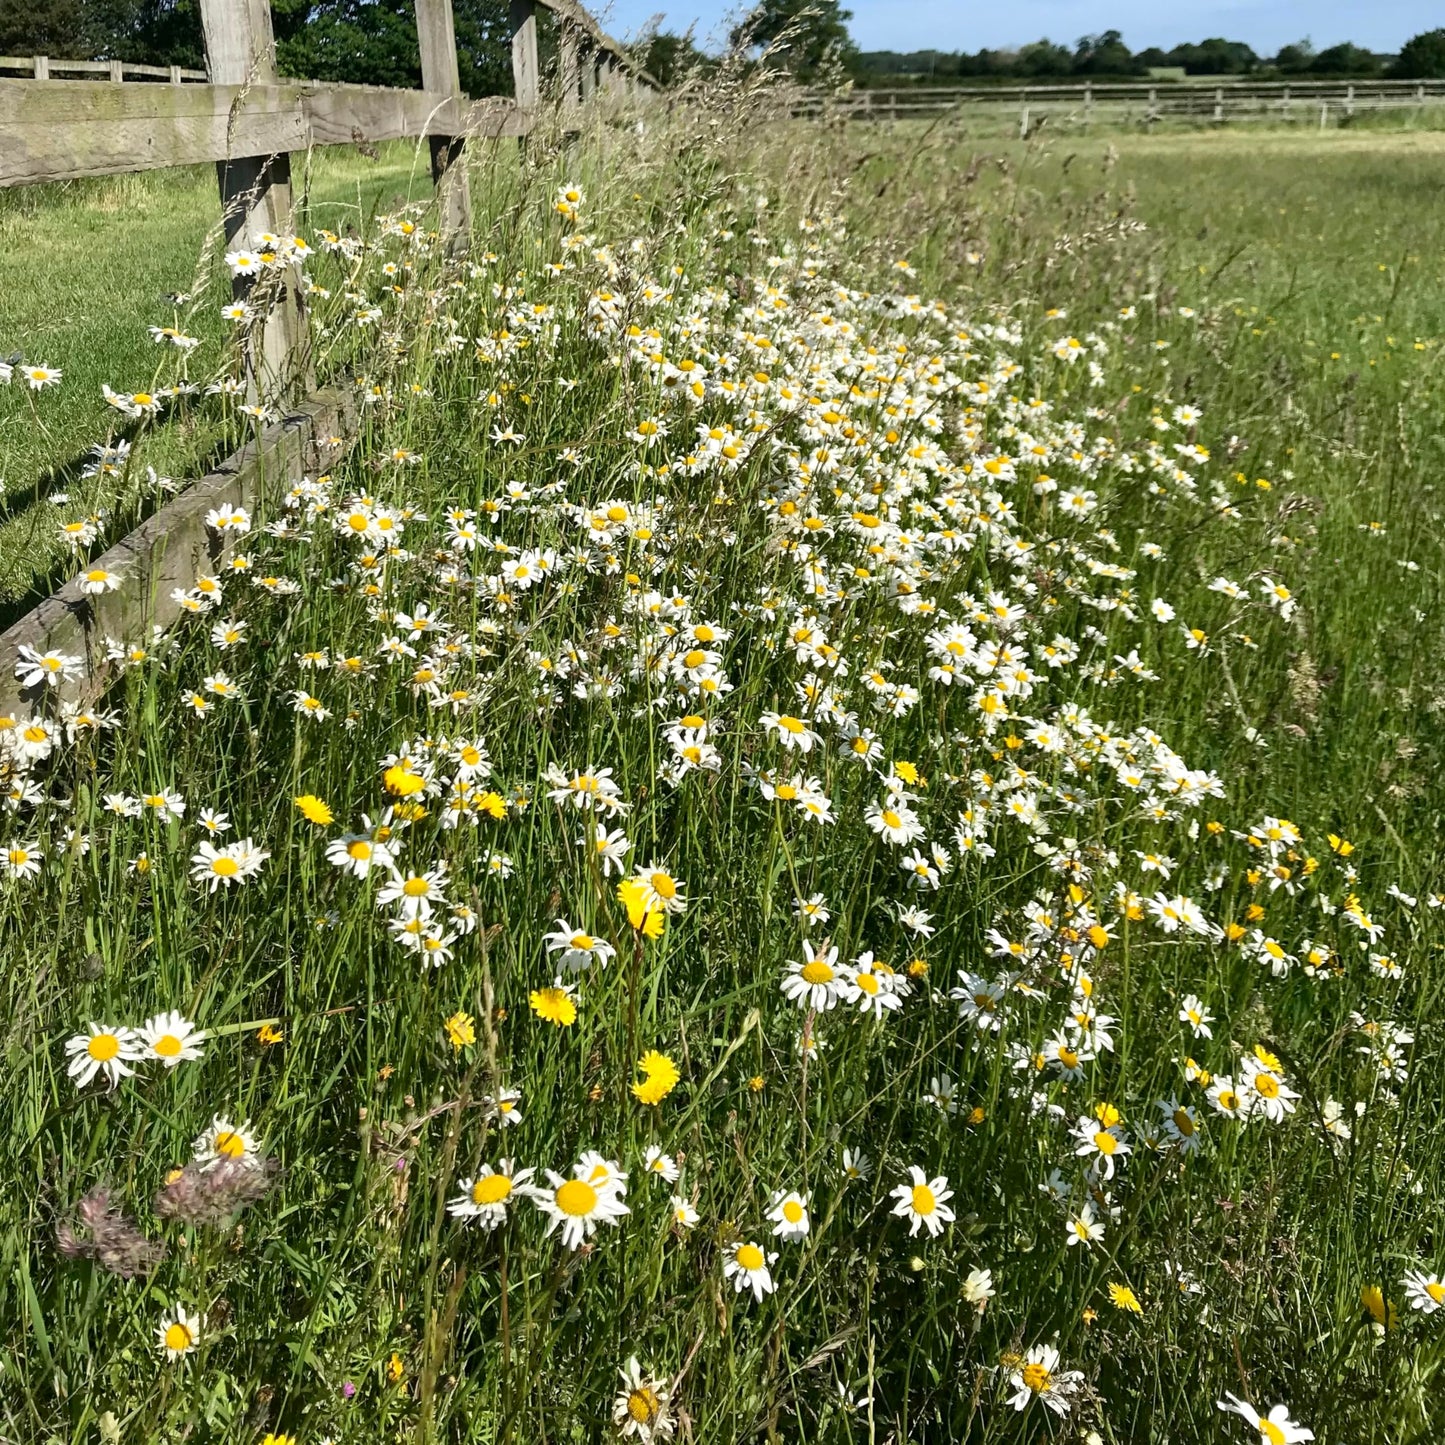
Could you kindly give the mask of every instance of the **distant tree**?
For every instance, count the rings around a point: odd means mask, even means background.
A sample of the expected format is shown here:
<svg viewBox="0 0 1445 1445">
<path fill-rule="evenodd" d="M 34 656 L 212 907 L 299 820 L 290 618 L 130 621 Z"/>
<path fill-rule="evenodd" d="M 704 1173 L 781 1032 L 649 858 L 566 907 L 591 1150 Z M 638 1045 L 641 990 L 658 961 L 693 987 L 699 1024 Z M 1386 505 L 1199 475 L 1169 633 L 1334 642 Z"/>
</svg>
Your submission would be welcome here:
<svg viewBox="0 0 1445 1445">
<path fill-rule="evenodd" d="M 1146 68 L 1159 68 L 1166 67 L 1172 64 L 1168 53 L 1158 47 L 1149 47 L 1135 55 L 1140 65 Z"/>
<path fill-rule="evenodd" d="M 787 46 L 780 60 L 785 68 L 805 75 L 813 73 L 828 60 L 850 63 L 857 53 L 846 26 L 853 13 L 842 8 L 840 0 L 761 0 L 730 33 L 732 45 L 742 48 L 765 47 L 781 41 Z"/>
<path fill-rule="evenodd" d="M 1085 76 L 1096 75 L 1126 75 L 1136 73 L 1139 67 L 1118 30 L 1109 30 L 1097 35 L 1080 37 L 1072 59 L 1072 73 Z"/>
<path fill-rule="evenodd" d="M 696 46 L 690 29 L 684 36 L 663 32 L 644 39 L 638 46 L 636 52 L 639 63 L 664 88 L 674 87 L 694 75 L 706 72 L 712 68 L 712 61 Z"/>
<path fill-rule="evenodd" d="M 1370 51 L 1349 42 L 1326 48 L 1315 56 L 1309 67 L 1311 74 L 1350 76 L 1369 76 L 1378 75 L 1384 66 L 1381 58 Z"/>
<path fill-rule="evenodd" d="M 1435 29 L 1418 34 L 1407 41 L 1389 70 L 1392 77 L 1407 79 L 1445 78 L 1445 29 Z"/>
<path fill-rule="evenodd" d="M 1067 76 L 1071 71 L 1073 64 L 1073 55 L 1065 47 L 1044 38 L 1020 48 L 1016 53 L 1012 67 L 1013 72 L 1024 77 L 1038 77 Z"/>
<path fill-rule="evenodd" d="M 1183 67 L 1190 75 L 1231 75 L 1248 73 L 1256 69 L 1260 62 L 1258 55 L 1245 43 L 1214 37 L 1195 44 L 1186 44 L 1175 47 L 1169 54 L 1168 64 Z"/>
<path fill-rule="evenodd" d="M 1284 73 L 1302 73 L 1308 70 L 1316 54 L 1310 39 L 1306 38 L 1298 42 L 1282 47 L 1273 60 L 1274 67 Z"/>
<path fill-rule="evenodd" d="M 84 0 L 0 0 L 0 54 L 27 56 L 39 54 L 68 59 L 90 59 L 95 49 L 93 26 Z"/>
</svg>

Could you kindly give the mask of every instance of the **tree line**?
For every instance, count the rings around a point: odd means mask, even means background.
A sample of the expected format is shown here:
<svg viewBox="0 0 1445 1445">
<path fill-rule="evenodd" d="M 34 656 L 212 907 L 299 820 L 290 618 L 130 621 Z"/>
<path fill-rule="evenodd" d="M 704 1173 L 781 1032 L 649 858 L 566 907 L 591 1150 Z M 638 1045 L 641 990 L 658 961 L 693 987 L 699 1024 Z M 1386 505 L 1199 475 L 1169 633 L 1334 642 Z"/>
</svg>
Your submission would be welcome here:
<svg viewBox="0 0 1445 1445">
<path fill-rule="evenodd" d="M 759 0 L 729 34 L 732 49 L 807 79 L 850 79 L 860 85 L 1137 77 L 1172 68 L 1193 76 L 1445 78 L 1445 28 L 1412 37 L 1393 57 L 1347 43 L 1316 51 L 1306 39 L 1265 58 L 1244 43 L 1220 38 L 1132 52 L 1117 29 L 1082 37 L 1071 47 L 1045 39 L 1011 49 L 969 51 L 859 51 L 848 32 L 849 13 L 838 0 Z M 0 55 L 46 54 L 58 59 L 107 59 L 198 68 L 205 62 L 198 0 L 0 0 Z M 402 86 L 420 85 L 420 65 L 413 0 L 271 0 L 280 73 L 319 80 Z M 462 87 L 469 95 L 506 94 L 511 84 L 508 0 L 453 0 Z M 635 42 L 636 57 L 659 82 L 670 86 L 720 63 L 699 48 L 693 35 L 651 31 Z"/>
</svg>

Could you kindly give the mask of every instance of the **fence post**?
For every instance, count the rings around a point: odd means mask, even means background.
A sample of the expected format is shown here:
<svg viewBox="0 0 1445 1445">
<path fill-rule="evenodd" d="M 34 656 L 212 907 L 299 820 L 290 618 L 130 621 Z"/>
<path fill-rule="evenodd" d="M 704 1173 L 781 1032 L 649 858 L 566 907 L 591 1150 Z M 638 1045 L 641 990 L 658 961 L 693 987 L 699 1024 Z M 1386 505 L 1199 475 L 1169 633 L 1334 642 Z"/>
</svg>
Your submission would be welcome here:
<svg viewBox="0 0 1445 1445">
<path fill-rule="evenodd" d="M 1345 106 L 1344 108 L 1346 117 L 1352 117 L 1354 113 L 1354 87 L 1351 83 L 1347 88 Z"/>
<path fill-rule="evenodd" d="M 559 84 L 558 107 L 564 142 L 567 149 L 567 160 L 570 165 L 579 129 L 581 39 L 577 28 L 559 16 L 559 65 L 558 74 Z"/>
<path fill-rule="evenodd" d="M 259 277 L 238 276 L 233 279 L 233 295 L 246 300 L 261 286 L 267 309 L 260 323 L 259 342 L 253 331 L 247 362 L 249 391 L 267 403 L 294 389 L 308 388 L 312 379 L 309 341 L 294 266 Z M 261 252 L 268 248 L 263 235 L 285 235 L 291 224 L 290 156 L 284 153 L 266 156 L 241 155 L 216 163 L 228 247 Z M 276 80 L 274 43 L 269 0 L 199 0 L 211 83 L 241 86 L 274 84 Z M 244 137 L 237 137 L 237 147 L 244 149 Z"/>
<path fill-rule="evenodd" d="M 1086 129 L 1091 122 L 1093 105 L 1092 83 L 1086 80 L 1084 88 L 1084 121 Z"/>
<path fill-rule="evenodd" d="M 1157 88 L 1150 86 L 1148 96 L 1148 109 L 1147 120 L 1155 123 L 1158 119 Z"/>
<path fill-rule="evenodd" d="M 597 55 L 590 43 L 584 40 L 580 47 L 581 64 L 580 83 L 581 101 L 585 103 L 591 99 L 596 89 L 597 69 Z"/>
<path fill-rule="evenodd" d="M 1319 128 L 1322 132 L 1326 129 L 1328 108 L 1328 102 L 1326 101 L 1321 103 Z"/>
<path fill-rule="evenodd" d="M 1215 97 L 1213 117 L 1215 122 L 1222 123 L 1224 119 L 1223 96 L 1223 88 L 1218 86 L 1215 90 Z"/>
<path fill-rule="evenodd" d="M 537 25 L 533 0 L 510 0 L 510 18 L 512 34 L 512 63 L 515 102 L 526 114 L 529 121 L 534 117 L 539 102 L 539 67 L 537 45 Z"/>
<path fill-rule="evenodd" d="M 464 137 L 444 134 L 429 137 L 433 181 L 438 193 L 441 232 L 448 251 L 455 255 L 467 250 L 471 224 L 469 184 L 463 152 Z M 462 97 L 451 0 L 415 0 L 423 89 L 452 96 L 460 112 Z"/>
<path fill-rule="evenodd" d="M 49 80 L 49 56 L 37 55 L 34 59 L 34 79 L 39 80 Z"/>
<path fill-rule="evenodd" d="M 1029 108 L 1025 103 L 1021 108 L 1019 127 L 1019 134 L 1020 140 L 1027 140 L 1029 131 Z"/>
<path fill-rule="evenodd" d="M 121 61 L 113 59 L 109 61 L 109 69 L 108 78 L 111 83 L 121 83 L 123 80 L 123 65 Z"/>
<path fill-rule="evenodd" d="M 182 84 L 182 68 L 178 65 L 171 65 L 169 68 L 169 84 L 178 85 Z"/>
</svg>

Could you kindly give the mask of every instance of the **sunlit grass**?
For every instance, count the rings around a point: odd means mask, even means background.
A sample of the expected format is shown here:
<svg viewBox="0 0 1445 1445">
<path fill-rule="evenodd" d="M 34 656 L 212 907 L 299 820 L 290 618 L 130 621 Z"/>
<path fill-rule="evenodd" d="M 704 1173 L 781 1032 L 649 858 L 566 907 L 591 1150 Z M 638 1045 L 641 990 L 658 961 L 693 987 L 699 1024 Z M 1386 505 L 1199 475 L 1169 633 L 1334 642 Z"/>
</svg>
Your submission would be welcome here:
<svg viewBox="0 0 1445 1445">
<path fill-rule="evenodd" d="M 1437 1316 L 1409 1307 L 1404 1280 L 1441 1259 L 1437 750 L 1445 680 L 1428 632 L 1438 614 L 1438 206 L 1412 201 L 1437 159 L 1412 138 L 1334 152 L 1158 139 L 985 149 L 947 136 L 885 150 L 866 132 L 768 131 L 724 116 L 717 135 L 614 132 L 564 159 L 541 142 L 480 174 L 472 270 L 375 226 L 360 257 L 316 259 L 323 366 L 363 381 L 362 435 L 292 507 L 256 516 L 220 606 L 185 621 L 164 661 L 126 670 L 106 700 L 119 723 L 36 762 L 3 836 L 45 866 L 4 883 L 7 1099 L 0 1195 L 0 1318 L 17 1322 L 0 1393 L 15 1438 L 231 1439 L 603 1439 L 629 1357 L 663 1382 L 697 1440 L 1260 1439 L 1217 1400 L 1282 1403 L 1322 1441 L 1408 1440 L 1429 1427 L 1442 1357 Z M 628 1171 L 628 1215 L 573 1253 L 522 1196 L 494 1233 L 446 1208 L 484 1164 L 570 1172 L 589 1148 Z M 152 1200 L 220 1114 L 281 1166 L 273 1189 L 221 1228 L 179 1224 Z M 202 1059 L 77 1091 L 63 1045 L 91 1022 L 134 1025 L 172 1008 L 209 1032 Z M 401 874 L 447 864 L 440 967 L 399 946 L 376 899 L 386 870 L 354 878 L 325 857 L 339 837 L 393 849 Z M 98 1184 L 170 1254 L 145 1280 L 57 1254 L 53 1228 Z M 799 1009 L 780 990 L 790 967 L 835 948 L 847 967 L 869 951 L 910 988 L 891 1016 Z M 923 637 L 950 620 L 1020 649 L 1033 681 L 998 713 L 980 709 L 977 658 L 948 685 Z M 1262 1068 L 1299 1096 L 1279 1124 L 1219 1113 L 1202 1078 Z M 938 1237 L 892 1213 L 914 1165 L 953 1190 Z M 249 881 L 207 887 L 198 848 L 246 839 L 269 854 Z M 626 870 L 663 891 L 620 895 L 591 832 L 599 820 L 631 841 Z M 207 1317 L 194 1355 L 167 1362 L 155 1331 L 177 1304 Z M 577 973 L 570 1023 L 548 934 L 616 954 Z M 754 1242 L 770 1253 L 774 1293 L 737 1292 L 724 1264 Z M 1077 1151 L 1114 1118 L 1132 1146 L 1109 1179 Z M 566 781 L 604 768 L 625 812 L 575 808 Z M 806 1195 L 811 1232 L 780 1242 L 768 1215 L 786 1190 Z M 677 1066 L 678 1086 L 652 1105 L 633 1091 L 651 1050 Z M 922 820 L 917 867 L 881 833 L 900 800 Z M 753 388 L 685 400 L 685 359 Z M 1152 897 L 1192 899 L 1206 931 L 1172 930 Z M 1111 1041 L 1071 1066 L 1090 1005 Z M 1173 794 L 1158 739 L 1201 778 Z M 1069 1415 L 1046 1422 L 1043 1348 Z M 474 767 L 470 807 L 446 828 L 456 777 Z M 1093 1246 L 1067 1242 L 1086 1204 L 1105 1231 Z M 581 180 L 576 224 L 555 213 L 555 187 Z M 932 842 L 950 854 L 937 891 L 919 880 Z M 1191 994 L 1213 1015 L 1212 1039 L 1179 1018 Z M 510 1128 L 485 1101 L 515 1088 L 522 1122 Z M 677 1162 L 678 1184 L 648 1176 L 650 1144 Z M 873 671 L 919 694 L 891 713 Z M 992 591 L 1021 611 L 1003 625 L 978 609 Z M 787 790 L 799 786 L 835 818 L 820 825 Z M 71 392 L 35 397 L 59 427 Z M 206 838 L 202 809 L 227 813 L 230 831 Z M 1414 1035 L 1382 1069 L 1386 1029 Z M 1052 668 L 1060 636 L 1082 655 Z"/>
</svg>

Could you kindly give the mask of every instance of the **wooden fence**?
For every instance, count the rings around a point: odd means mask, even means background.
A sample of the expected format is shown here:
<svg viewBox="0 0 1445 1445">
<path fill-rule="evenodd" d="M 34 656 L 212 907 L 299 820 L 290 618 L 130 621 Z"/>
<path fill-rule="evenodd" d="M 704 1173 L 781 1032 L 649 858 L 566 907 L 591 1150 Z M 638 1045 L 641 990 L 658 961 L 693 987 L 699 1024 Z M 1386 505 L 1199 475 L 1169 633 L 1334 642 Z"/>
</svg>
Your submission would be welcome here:
<svg viewBox="0 0 1445 1445">
<path fill-rule="evenodd" d="M 434 180 L 442 194 L 442 226 L 451 247 L 463 247 L 471 227 L 465 168 L 458 164 L 468 137 L 525 136 L 537 121 L 542 103 L 536 16 L 539 7 L 552 13 L 559 26 L 560 71 L 557 102 L 566 113 L 598 93 L 647 87 L 651 79 L 575 0 L 511 0 L 513 96 L 473 100 L 461 93 L 451 0 L 415 0 L 423 86 L 420 90 L 288 81 L 277 76 L 269 0 L 199 0 L 208 62 L 204 75 L 171 68 L 127 66 L 119 62 L 4 61 L 5 67 L 28 67 L 33 79 L 0 79 L 0 187 L 210 162 L 217 165 L 227 240 L 232 247 L 263 251 L 260 236 L 288 234 L 291 220 L 290 154 L 314 146 L 428 137 Z M 294 286 L 284 286 L 271 298 L 248 369 L 255 389 L 268 399 L 296 390 L 308 377 L 305 328 Z M 238 299 L 253 294 L 253 278 L 236 278 Z M 74 72 L 108 74 L 105 81 L 57 78 Z M 142 83 L 116 84 L 138 74 Z"/>
<path fill-rule="evenodd" d="M 927 87 L 856 90 L 837 96 L 812 95 L 795 107 L 794 114 L 862 121 L 913 119 L 930 120 L 950 116 L 996 121 L 1017 116 L 1023 133 L 1045 116 L 1066 116 L 1072 123 L 1099 120 L 1152 123 L 1170 116 L 1217 124 L 1261 120 L 1289 123 L 1326 124 L 1369 111 L 1396 110 L 1445 104 L 1445 80 L 1256 82 L 1243 80 L 1211 83 L 1090 83 L 997 87 Z"/>
<path fill-rule="evenodd" d="M 207 72 L 93 62 L 0 59 L 0 71 L 22 70 L 30 79 L 0 78 L 0 187 L 215 162 L 228 246 L 263 252 L 263 235 L 291 235 L 290 154 L 317 145 L 428 138 L 444 236 L 453 252 L 465 248 L 472 223 L 463 148 L 470 138 L 525 137 L 541 119 L 545 100 L 538 54 L 537 9 L 549 11 L 558 23 L 558 77 L 546 100 L 572 129 L 593 97 L 648 92 L 652 80 L 575 0 L 511 0 L 513 96 L 470 99 L 460 89 L 451 0 L 415 0 L 423 87 L 412 90 L 282 80 L 277 76 L 269 0 L 201 0 Z M 122 578 L 117 591 L 97 600 L 71 582 L 0 635 L 0 707 L 10 712 L 32 704 L 14 678 L 22 645 L 83 656 L 84 675 L 60 690 L 67 697 L 94 698 L 109 681 L 102 641 L 170 623 L 178 613 L 170 591 L 220 562 L 220 545 L 202 521 L 211 507 L 249 505 L 321 464 L 320 438 L 351 432 L 355 409 L 341 392 L 313 392 L 307 329 L 294 267 L 258 289 L 254 278 L 237 276 L 233 291 L 261 312 L 246 355 L 248 382 L 254 394 L 282 405 L 282 419 L 170 501 L 100 560 Z M 105 80 L 59 78 L 71 74 L 108 76 Z"/>
</svg>

